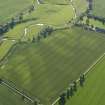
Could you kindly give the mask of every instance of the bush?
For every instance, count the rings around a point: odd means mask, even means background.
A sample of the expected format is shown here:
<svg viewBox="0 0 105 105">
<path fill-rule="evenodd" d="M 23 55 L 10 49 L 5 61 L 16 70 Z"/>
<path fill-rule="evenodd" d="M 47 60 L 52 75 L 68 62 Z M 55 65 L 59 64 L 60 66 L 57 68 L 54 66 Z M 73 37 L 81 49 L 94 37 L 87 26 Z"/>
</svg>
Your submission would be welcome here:
<svg viewBox="0 0 105 105">
<path fill-rule="evenodd" d="M 45 38 L 53 32 L 53 28 L 49 26 L 45 27 L 41 30 L 39 34 Z"/>
</svg>

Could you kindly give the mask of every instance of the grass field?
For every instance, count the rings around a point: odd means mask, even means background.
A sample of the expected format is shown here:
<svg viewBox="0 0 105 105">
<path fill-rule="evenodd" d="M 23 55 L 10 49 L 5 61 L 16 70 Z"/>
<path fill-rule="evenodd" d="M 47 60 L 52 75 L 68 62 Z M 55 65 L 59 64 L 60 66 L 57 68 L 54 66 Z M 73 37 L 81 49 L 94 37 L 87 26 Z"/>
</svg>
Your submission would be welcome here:
<svg viewBox="0 0 105 105">
<path fill-rule="evenodd" d="M 7 1 L 3 0 L 0 0 L 0 24 L 6 21 L 7 21 L 19 13 L 23 10 L 25 9 L 30 5 L 32 5 L 32 0 L 5 0 Z"/>
<path fill-rule="evenodd" d="M 22 99 L 23 98 L 13 92 L 10 90 L 6 88 L 8 87 L 2 86 L 0 84 L 0 95 L 1 93 L 0 98 L 0 105 L 28 105 L 24 103 Z M 29 105 L 30 105 L 30 104 L 29 103 Z"/>
<path fill-rule="evenodd" d="M 89 19 L 89 25 L 93 25 L 95 27 L 101 27 L 99 28 L 105 29 L 105 25 L 101 22 L 93 19 Z M 86 24 L 87 17 L 84 17 L 82 23 Z"/>
<path fill-rule="evenodd" d="M 86 0 L 73 0 L 73 3 L 76 10 L 76 14 L 79 15 L 84 12 L 85 12 L 88 7 L 88 4 Z"/>
<path fill-rule="evenodd" d="M 77 79 L 81 73 L 87 70 L 92 63 L 102 55 L 105 51 L 105 38 L 104 34 L 101 34 L 84 30 L 81 28 L 74 27 L 64 30 L 60 30 L 53 33 L 45 39 L 41 39 L 40 43 L 32 43 L 30 42 L 17 44 L 14 51 L 6 57 L 0 66 L 0 77 L 3 77 L 12 82 L 20 89 L 25 90 L 31 96 L 39 99 L 45 105 L 49 105 L 55 101 L 62 91 L 63 91 L 67 88 L 72 81 Z M 44 0 L 44 4 L 37 5 L 37 0 L 36 3 L 36 9 L 30 14 L 24 15 L 24 22 L 15 26 L 12 30 L 9 30 L 9 32 L 5 33 L 4 37 L 7 37 L 7 40 L 4 40 L 2 44 L 0 44 L 0 61 L 4 57 L 13 45 L 19 40 L 25 37 L 24 32 L 27 27 L 27 38 L 32 40 L 33 36 L 36 36 L 39 31 L 46 25 L 49 25 L 55 28 L 67 26 L 68 21 L 72 20 L 75 14 L 73 8 L 68 0 Z M 87 82 L 86 87 L 83 87 L 83 89 L 79 88 L 79 90 L 71 101 L 66 104 L 69 105 L 71 104 L 76 105 L 80 103 L 81 105 L 97 105 L 94 99 L 92 104 L 91 104 L 92 96 L 96 95 L 98 89 L 101 89 L 98 85 L 102 83 L 101 80 L 97 80 L 97 84 L 95 85 L 94 82 L 98 76 L 98 73 L 104 73 L 104 71 L 99 71 L 99 69 L 104 68 L 104 63 L 101 64 L 94 68 L 97 72 L 90 74 L 86 82 Z M 6 1 L 0 0 L 0 23 L 7 21 L 25 9 L 30 5 L 34 2 L 30 0 L 10 0 Z M 4 86 L 0 86 L 0 105 L 27 105 L 23 101 L 21 96 L 15 93 Z M 73 0 L 73 4 L 76 10 L 77 15 L 79 15 L 87 9 L 87 0 Z M 98 8 L 101 4 L 97 3 L 100 1 L 95 1 L 94 5 L 94 9 L 93 13 L 98 16 L 104 16 L 104 12 L 101 12 L 102 10 Z M 87 100 L 86 92 L 91 91 L 91 86 L 89 86 L 93 84 L 100 88 L 96 89 L 97 90 L 91 92 L 91 97 Z M 101 23 L 91 20 L 90 23 L 100 27 L 105 27 Z M 104 95 L 101 90 L 100 95 L 96 97 L 98 101 Z M 82 104 L 83 95 L 86 99 Z M 55 5 L 58 4 L 69 4 L 71 5 Z M 101 8 L 104 9 L 104 4 Z M 84 88 L 84 94 L 82 92 Z M 102 102 L 97 102 L 98 104 Z M 37 25 L 42 24 L 44 25 Z M 76 97 L 79 96 L 80 98 Z M 74 101 L 77 100 L 77 102 Z"/>
<path fill-rule="evenodd" d="M 104 4 L 105 6 L 105 1 L 103 0 L 93 0 L 93 13 L 96 17 L 97 16 L 105 18 L 105 13 L 104 12 L 105 8 Z"/>
<path fill-rule="evenodd" d="M 104 101 L 105 95 L 105 91 L 104 93 L 105 87 L 105 81 L 104 83 L 105 77 L 105 57 L 101 60 L 102 61 L 98 63 L 87 76 L 86 78 L 86 82 L 83 88 L 80 87 L 77 92 L 72 98 L 70 101 L 68 101 L 66 105 L 78 105 L 76 104 L 81 105 L 104 105 L 105 103 L 105 99 Z"/>
<path fill-rule="evenodd" d="M 104 51 L 105 53 L 105 37 L 104 35 L 91 32 L 82 30 L 83 29 L 75 28 L 75 27 L 71 30 L 67 30 L 56 32 L 51 36 L 47 39 L 42 40 L 40 43 L 34 43 L 19 45 L 17 45 L 17 47 L 13 54 L 8 58 L 8 62 L 4 65 L 1 66 L 0 75 L 12 81 L 16 84 L 17 87 L 24 89 L 33 96 L 35 96 L 41 100 L 41 102 L 48 105 L 52 103 L 59 95 L 62 91 L 66 89 L 71 81 L 75 79 L 91 65 Z"/>
<path fill-rule="evenodd" d="M 69 0 L 55 0 L 57 1 L 51 0 L 44 0 L 44 3 L 48 3 L 55 4 L 68 4 L 69 2 Z"/>
<path fill-rule="evenodd" d="M 39 26 L 36 24 L 52 25 L 55 27 L 61 27 L 66 24 L 69 20 L 73 18 L 74 14 L 73 15 L 72 8 L 69 6 L 58 6 L 54 5 L 54 6 L 50 4 L 49 5 L 45 4 L 47 5 L 42 5 L 38 6 L 37 11 L 33 12 L 34 13 L 27 15 L 29 16 L 25 15 L 24 17 L 24 21 L 27 21 L 23 23 L 16 26 L 16 27 L 5 34 L 5 37 L 9 37 L 17 40 L 22 39 L 20 38 L 24 37 L 24 30 L 27 26 L 28 29 L 27 30 L 27 38 L 28 38 L 32 39 L 34 35 L 35 37 L 38 33 L 43 27 L 44 26 Z M 0 50 L 2 50 L 0 53 L 0 59 L 6 54 L 5 52 L 7 52 L 9 49 L 13 44 L 10 43 L 13 43 L 13 42 L 9 40 L 9 41 L 4 41 L 0 46 Z M 10 46 L 6 48 L 5 47 L 5 46 Z M 64 11 L 65 15 L 63 15 L 63 13 Z M 8 43 L 6 42 L 10 42 Z M 7 50 L 5 51 L 4 50 Z"/>
</svg>

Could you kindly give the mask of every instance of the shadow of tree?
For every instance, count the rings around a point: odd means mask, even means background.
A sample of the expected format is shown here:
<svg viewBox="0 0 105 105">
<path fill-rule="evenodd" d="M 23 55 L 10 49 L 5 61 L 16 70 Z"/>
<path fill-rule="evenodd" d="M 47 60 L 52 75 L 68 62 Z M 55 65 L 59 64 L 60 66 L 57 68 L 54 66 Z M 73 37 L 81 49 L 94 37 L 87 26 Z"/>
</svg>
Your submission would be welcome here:
<svg viewBox="0 0 105 105">
<path fill-rule="evenodd" d="M 22 20 L 21 24 L 24 23 L 26 23 L 31 21 L 35 21 L 39 18 L 32 18 L 28 19 Z"/>
</svg>

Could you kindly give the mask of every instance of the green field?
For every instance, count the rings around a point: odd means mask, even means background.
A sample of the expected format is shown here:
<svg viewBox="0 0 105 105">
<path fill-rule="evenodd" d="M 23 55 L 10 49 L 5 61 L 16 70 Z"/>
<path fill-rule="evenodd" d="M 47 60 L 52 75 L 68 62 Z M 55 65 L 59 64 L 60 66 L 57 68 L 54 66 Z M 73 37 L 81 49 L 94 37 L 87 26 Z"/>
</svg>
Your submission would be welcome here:
<svg viewBox="0 0 105 105">
<path fill-rule="evenodd" d="M 0 86 L 0 95 L 1 93 L 0 98 L 0 105 L 28 105 L 24 103 L 22 99 L 23 98 L 11 91 L 12 90 L 6 89 L 8 88 L 4 86 Z"/>
<path fill-rule="evenodd" d="M 80 87 L 77 92 L 72 98 L 70 101 L 68 101 L 66 105 L 78 105 L 76 104 L 81 105 L 104 105 L 105 103 L 105 99 L 104 101 L 105 95 L 105 91 L 104 93 L 105 88 L 105 84 L 104 79 L 105 81 L 105 57 L 101 60 L 102 61 L 98 63 L 91 71 L 87 76 L 86 78 L 86 82 L 83 88 Z"/>
<path fill-rule="evenodd" d="M 23 44 L 24 45 L 19 44 L 17 45 L 15 49 L 16 49 L 12 55 L 8 57 L 8 62 L 4 65 L 1 66 L 0 75 L 11 81 L 13 81 L 17 87 L 24 89 L 30 94 L 33 96 L 35 96 L 41 100 L 41 102 L 47 105 L 51 104 L 59 95 L 62 91 L 66 89 L 71 81 L 75 79 L 91 65 L 104 51 L 105 53 L 105 39 L 104 35 L 91 32 L 82 30 L 81 28 L 77 28 L 73 27 L 73 29 L 56 32 L 54 33 L 46 39 L 42 39 L 41 43 L 37 43 Z"/>
<path fill-rule="evenodd" d="M 101 27 L 99 28 L 105 29 L 105 24 L 104 24 L 101 22 L 97 20 L 91 19 L 89 19 L 89 25 L 93 25 L 95 27 Z M 86 23 L 87 17 L 84 17 L 82 22 L 79 23 L 87 24 Z"/>
<path fill-rule="evenodd" d="M 54 31 L 51 35 L 46 38 L 41 38 L 40 42 L 36 42 L 32 43 L 32 38 L 37 36 L 40 31 L 46 26 L 50 26 L 54 28 L 54 29 L 58 28 L 67 27 L 69 26 L 68 22 L 70 22 L 74 17 L 76 11 L 77 16 L 86 11 L 88 5 L 86 0 L 73 0 L 73 5 L 71 5 L 70 1 L 66 0 L 44 0 L 42 4 L 38 4 L 37 0 L 35 2 L 35 9 L 32 13 L 28 13 L 24 14 L 23 18 L 23 22 L 21 24 L 17 24 L 14 28 L 5 33 L 2 41 L 0 38 L 0 78 L 4 78 L 8 80 L 13 82 L 15 86 L 21 90 L 25 91 L 29 96 L 36 98 L 40 100 L 42 104 L 47 105 L 51 105 L 59 96 L 69 85 L 72 81 L 77 79 L 80 75 L 82 73 L 86 71 L 105 51 L 105 35 L 100 33 L 92 32 L 74 26 L 68 29 Z M 105 73 L 104 69 L 105 57 L 101 63 L 95 66 L 93 71 L 87 76 L 87 79 L 84 87 L 82 88 L 79 87 L 78 91 L 71 100 L 67 102 L 67 105 L 104 105 L 105 102 L 101 101 L 100 98 L 103 97 L 102 100 L 105 97 L 103 92 L 104 88 L 103 79 L 104 81 L 104 73 Z M 0 0 L 0 24 L 6 22 L 21 12 L 29 7 L 33 2 L 33 0 L 8 0 L 6 1 Z M 0 85 L 0 105 L 30 105 L 30 103 L 27 103 L 22 100 L 22 96 L 14 92 L 10 89 L 3 85 Z M 99 16 L 104 17 L 104 4 L 100 3 L 104 0 L 98 1 L 94 0 L 94 8 L 93 13 L 95 16 Z M 105 26 L 99 22 L 91 19 L 89 24 L 95 24 L 93 25 L 101 28 L 104 28 Z M 5 57 L 5 58 L 1 63 L 1 59 Z M 74 11 L 73 6 L 77 9 Z M 28 32 L 25 34 L 25 30 Z M 26 42 L 20 42 L 20 40 Z M 97 94 L 99 90 L 99 96 Z M 102 91 L 101 89 L 102 86 Z"/>
<path fill-rule="evenodd" d="M 68 4 L 69 2 L 69 0 L 55 0 L 57 1 L 51 0 L 44 0 L 44 3 L 48 3 L 55 4 Z"/>
<path fill-rule="evenodd" d="M 96 17 L 97 16 L 105 18 L 105 12 L 104 14 L 105 6 L 105 0 L 93 0 L 93 13 Z"/>
<path fill-rule="evenodd" d="M 32 0 L 0 0 L 0 24 L 4 22 L 9 20 L 16 15 L 31 5 L 32 5 Z"/>
<path fill-rule="evenodd" d="M 32 40 L 33 36 L 37 36 L 38 32 L 44 27 L 42 26 L 38 26 L 37 24 L 51 25 L 55 27 L 61 27 L 65 25 L 67 24 L 65 23 L 69 22 L 67 21 L 73 18 L 74 14 L 73 14 L 71 6 L 59 6 L 48 4 L 50 5 L 44 4 L 46 5 L 42 5 L 38 6 L 37 11 L 33 12 L 34 13 L 27 15 L 29 16 L 25 15 L 24 17 L 24 21 L 27 21 L 21 24 L 19 24 L 14 28 L 5 34 L 5 38 L 6 37 L 12 38 L 17 40 L 16 41 L 23 38 L 24 36 L 24 30 L 27 26 L 27 40 L 28 38 Z M 3 52 L 0 52 L 0 59 L 7 53 L 9 49 L 13 44 L 10 43 L 14 43 L 10 40 L 8 41 L 3 41 L 2 45 L 0 45 L 0 50 Z M 63 12 L 65 12 L 65 15 L 63 15 Z M 7 48 L 4 47 L 7 46 Z M 61 17 L 63 18 L 60 18 Z"/>
</svg>

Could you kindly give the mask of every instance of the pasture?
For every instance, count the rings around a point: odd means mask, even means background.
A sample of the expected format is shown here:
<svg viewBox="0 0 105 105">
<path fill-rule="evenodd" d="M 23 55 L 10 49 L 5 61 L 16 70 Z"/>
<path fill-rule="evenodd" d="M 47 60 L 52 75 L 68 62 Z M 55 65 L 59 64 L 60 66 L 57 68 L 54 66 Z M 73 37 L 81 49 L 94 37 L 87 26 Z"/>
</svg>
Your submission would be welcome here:
<svg viewBox="0 0 105 105">
<path fill-rule="evenodd" d="M 67 6 L 58 6 L 54 5 L 54 6 L 50 4 L 49 5 L 45 4 L 47 5 L 42 5 L 38 6 L 37 11 L 33 12 L 32 14 L 26 15 L 24 17 L 24 21 L 26 21 L 22 23 L 17 25 L 11 30 L 9 32 L 5 33 L 5 37 L 8 37 L 6 41 L 4 40 L 0 46 L 0 51 L 1 49 L 0 55 L 0 59 L 3 58 L 3 57 L 8 51 L 13 44 L 10 43 L 15 43 L 11 40 L 8 40 L 8 38 L 11 39 L 15 39 L 16 41 L 21 40 L 21 39 L 25 37 L 26 40 L 28 39 L 32 40 L 33 36 L 35 36 L 39 33 L 38 32 L 44 27 L 37 24 L 50 25 L 54 25 L 54 27 L 62 27 L 64 23 L 66 25 L 67 22 L 72 19 L 74 15 L 72 11 L 72 8 L 69 6 L 65 7 Z M 27 33 L 26 38 L 24 35 L 25 32 L 25 28 L 27 28 Z M 65 15 L 63 14 L 64 12 L 65 14 Z M 7 48 L 4 47 L 7 46 Z M 49 15 L 48 13 L 49 10 Z M 52 22 L 51 20 L 52 18 Z M 63 18 L 60 18 L 61 17 Z"/>
<path fill-rule="evenodd" d="M 103 0 L 93 0 L 93 15 L 98 16 L 104 18 L 105 18 L 105 12 L 104 14 L 105 6 L 105 1 Z"/>
<path fill-rule="evenodd" d="M 78 105 L 76 104 L 81 105 L 104 105 L 105 103 L 105 99 L 104 101 L 105 95 L 105 91 L 104 93 L 105 87 L 105 81 L 104 83 L 105 77 L 105 56 L 98 64 L 94 66 L 94 69 L 93 67 L 90 73 L 89 71 L 89 73 L 86 77 L 86 82 L 84 86 L 85 87 L 80 88 L 82 87 L 79 88 L 77 92 L 72 98 L 70 101 L 68 101 L 66 105 Z"/>
<path fill-rule="evenodd" d="M 15 27 L 4 34 L 3 38 L 0 39 L 0 61 L 3 60 L 0 63 L 0 78 L 4 78 L 9 81 L 13 82 L 14 85 L 19 89 L 24 91 L 28 94 L 33 98 L 36 99 L 36 98 L 40 100 L 42 104 L 47 105 L 51 105 L 59 96 L 70 84 L 74 80 L 75 80 L 93 64 L 105 51 L 105 35 L 80 28 L 73 26 L 67 29 L 54 31 L 51 35 L 47 36 L 47 38 L 43 38 L 38 42 L 36 41 L 32 43 L 32 39 L 37 36 L 40 31 L 46 26 L 50 26 L 54 28 L 60 28 L 69 26 L 68 22 L 72 21 L 75 15 L 79 16 L 81 13 L 85 12 L 88 7 L 87 0 L 75 0 L 71 3 L 70 1 L 66 0 L 44 0 L 43 3 L 38 5 L 38 1 L 35 1 L 35 9 L 32 13 L 27 13 L 23 16 L 23 20 L 21 24 L 17 24 Z M 100 97 L 104 97 L 103 90 L 96 96 L 97 102 L 94 97 L 93 101 L 92 99 L 96 94 L 100 88 L 100 83 L 103 87 L 102 82 L 104 78 L 104 70 L 102 70 L 104 67 L 104 58 L 101 63 L 96 66 L 92 72 L 88 76 L 86 81 L 86 85 L 82 90 L 79 86 L 79 90 L 71 100 L 67 102 L 67 105 L 77 105 L 78 103 L 81 105 L 100 105 L 95 103 L 101 103 Z M 33 0 L 8 0 L 6 1 L 0 0 L 0 24 L 6 22 L 23 11 L 27 9 L 29 6 L 33 4 Z M 0 87 L 0 105 L 31 105 L 31 104 L 23 101 L 22 96 L 14 92 L 6 86 L 2 85 Z M 100 1 L 94 0 L 94 8 L 93 13 L 94 15 L 104 17 L 104 5 L 100 2 L 105 2 L 102 0 Z M 90 24 L 104 28 L 104 25 L 97 21 L 91 19 Z M 94 88 L 93 84 L 97 87 L 94 91 L 90 90 Z M 84 98 L 86 99 L 83 102 L 82 99 Z M 100 4 L 102 8 L 99 9 Z M 98 76 L 100 72 L 101 77 Z M 20 43 L 20 40 L 24 42 Z M 96 80 L 96 78 L 101 78 Z M 93 82 L 98 82 L 96 84 Z M 90 91 L 91 93 L 87 95 Z"/>
<path fill-rule="evenodd" d="M 0 24 L 1 24 L 6 22 L 19 13 L 31 5 L 32 5 L 33 1 L 32 3 L 32 0 L 0 0 Z"/>
<path fill-rule="evenodd" d="M 45 39 L 42 39 L 39 43 L 35 43 L 21 44 L 16 45 L 15 50 L 12 54 L 13 55 L 9 55 L 7 63 L 1 66 L 0 72 L 0 76 L 6 78 L 6 79 L 11 81 L 18 87 L 24 90 L 28 93 L 33 97 L 36 97 L 41 100 L 41 102 L 47 105 L 51 104 L 59 95 L 59 94 L 67 88 L 72 81 L 79 77 L 79 75 L 85 71 L 104 51 L 105 53 L 105 37 L 103 34 L 99 34 L 92 32 L 86 31 L 80 28 L 73 27 L 71 30 L 63 30 L 52 33 L 52 35 Z"/>
</svg>

